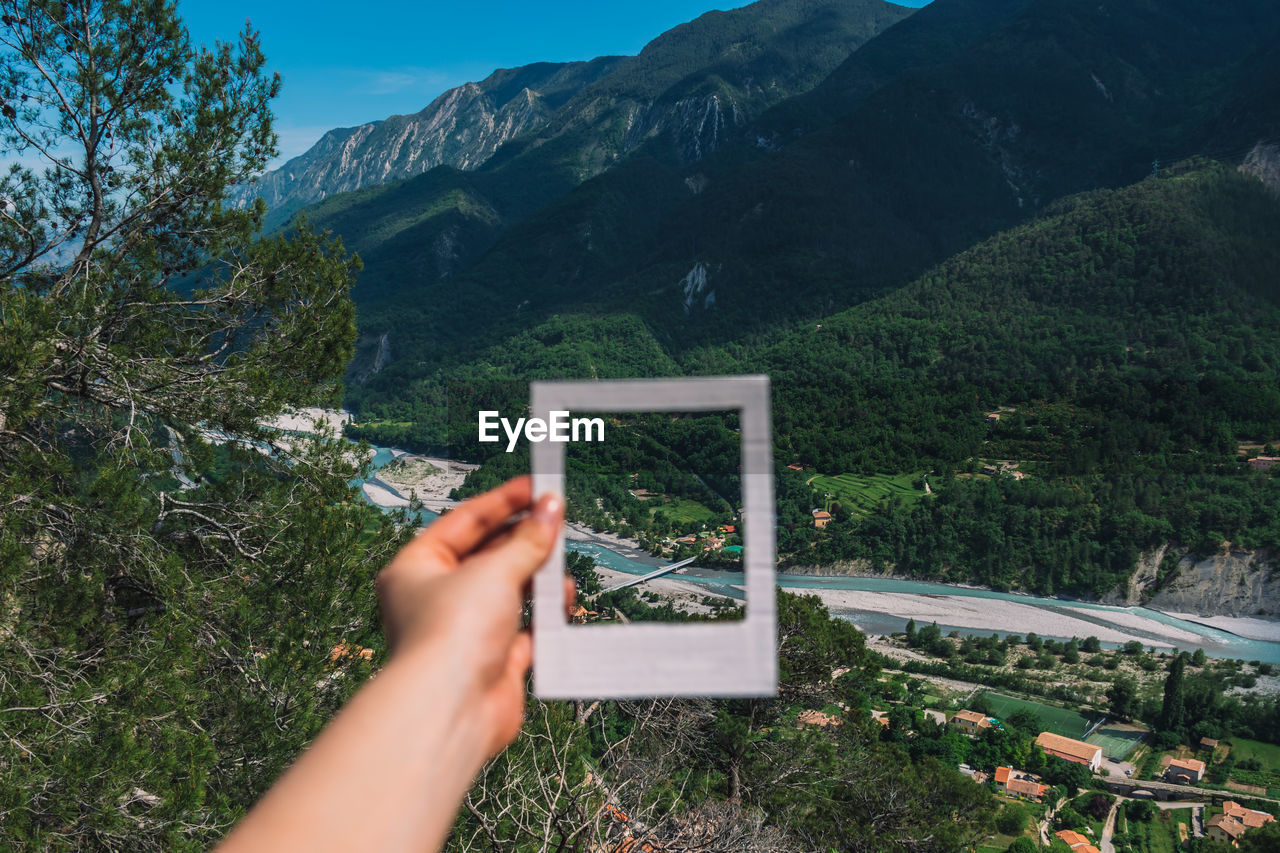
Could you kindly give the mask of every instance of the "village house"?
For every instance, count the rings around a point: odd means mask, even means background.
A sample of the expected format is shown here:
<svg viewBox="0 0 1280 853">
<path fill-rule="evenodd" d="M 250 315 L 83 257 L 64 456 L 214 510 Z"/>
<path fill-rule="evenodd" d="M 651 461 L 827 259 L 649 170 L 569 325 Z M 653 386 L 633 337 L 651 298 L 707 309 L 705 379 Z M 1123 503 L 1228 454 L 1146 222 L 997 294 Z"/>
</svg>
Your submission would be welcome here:
<svg viewBox="0 0 1280 853">
<path fill-rule="evenodd" d="M 1096 772 L 1101 768 L 1102 754 L 1101 747 L 1048 732 L 1043 732 L 1036 738 L 1036 745 L 1040 747 L 1045 754 L 1054 756 L 1088 766 L 1092 771 Z"/>
<path fill-rule="evenodd" d="M 1271 814 L 1246 808 L 1233 801 L 1226 801 L 1223 805 L 1223 812 L 1210 818 L 1206 825 L 1206 835 L 1213 840 L 1237 846 L 1239 837 L 1249 830 L 1262 826 L 1275 820 Z"/>
<path fill-rule="evenodd" d="M 1205 762 L 1197 759 L 1180 759 L 1165 755 L 1161 760 L 1162 775 L 1165 781 L 1180 784 L 1192 784 L 1198 782 L 1203 778 L 1206 768 Z"/>
<path fill-rule="evenodd" d="M 1048 789 L 1047 785 L 1040 783 L 1037 777 L 1024 771 L 1002 766 L 996 769 L 993 779 L 997 792 L 1006 796 L 1038 802 Z"/>
<path fill-rule="evenodd" d="M 973 736 L 980 734 L 983 730 L 992 728 L 992 722 L 986 715 L 973 711 L 965 709 L 956 712 L 948 722 L 966 734 Z"/>
<path fill-rule="evenodd" d="M 1016 480 L 1023 480 L 1027 475 L 1018 469 L 1021 463 L 1016 461 L 1002 460 L 997 460 L 992 462 L 984 464 L 981 469 L 983 474 L 990 476 L 1004 475 L 1012 477 Z"/>
<path fill-rule="evenodd" d="M 597 611 L 587 610 L 583 605 L 575 605 L 569 612 L 570 621 L 574 624 L 586 624 L 588 617 L 597 615 Z"/>
<path fill-rule="evenodd" d="M 1206 737 L 1202 737 L 1199 742 L 1198 747 L 1202 750 L 1206 750 L 1212 753 L 1219 745 L 1219 740 Z"/>
<path fill-rule="evenodd" d="M 831 514 L 824 510 L 815 509 L 811 512 L 814 519 L 814 527 L 818 529 L 824 529 L 831 520 Z"/>
<path fill-rule="evenodd" d="M 801 465 L 793 463 L 786 466 L 789 470 L 796 471 L 802 471 L 805 469 Z"/>
<path fill-rule="evenodd" d="M 1060 839 L 1075 853 L 1100 853 L 1099 849 L 1085 836 L 1078 832 L 1070 830 L 1062 830 L 1054 834 Z"/>
<path fill-rule="evenodd" d="M 1248 460 L 1248 464 L 1253 470 L 1264 471 L 1268 470 L 1280 461 L 1280 456 L 1259 456 Z"/>
</svg>

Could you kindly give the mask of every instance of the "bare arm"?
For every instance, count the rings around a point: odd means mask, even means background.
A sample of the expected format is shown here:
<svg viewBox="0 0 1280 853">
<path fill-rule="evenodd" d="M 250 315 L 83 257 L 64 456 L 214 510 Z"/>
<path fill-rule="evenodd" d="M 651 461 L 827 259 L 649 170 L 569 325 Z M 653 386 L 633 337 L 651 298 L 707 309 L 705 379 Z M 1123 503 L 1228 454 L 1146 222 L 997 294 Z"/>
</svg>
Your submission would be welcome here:
<svg viewBox="0 0 1280 853">
<path fill-rule="evenodd" d="M 564 512 L 561 501 L 545 496 L 526 518 L 507 531 L 511 518 L 531 507 L 530 479 L 521 477 L 472 500 L 438 520 L 403 549 L 378 577 L 380 604 L 393 655 L 386 667 L 367 683 L 222 844 L 222 852 L 296 850 L 439 850 L 462 799 L 485 760 L 503 749 L 519 733 L 525 702 L 525 675 L 531 663 L 531 637 L 519 627 L 524 590 L 533 573 L 549 554 Z"/>
</svg>

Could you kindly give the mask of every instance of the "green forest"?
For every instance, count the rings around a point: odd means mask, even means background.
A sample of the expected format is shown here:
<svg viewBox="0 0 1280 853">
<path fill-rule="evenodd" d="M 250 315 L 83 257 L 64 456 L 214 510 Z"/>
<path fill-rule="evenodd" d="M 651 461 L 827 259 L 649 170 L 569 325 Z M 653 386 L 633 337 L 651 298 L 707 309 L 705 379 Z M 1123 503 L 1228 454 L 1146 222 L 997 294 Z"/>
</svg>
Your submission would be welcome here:
<svg viewBox="0 0 1280 853">
<path fill-rule="evenodd" d="M 1280 546 L 1280 487 L 1269 473 L 1251 470 L 1236 447 L 1280 436 L 1280 315 L 1276 303 L 1280 266 L 1280 201 L 1254 178 L 1205 162 L 1115 191 L 1095 191 L 1065 199 L 1036 219 L 961 253 L 898 292 L 752 345 L 710 345 L 670 355 L 636 315 L 556 317 L 487 350 L 469 364 L 411 385 L 403 399 L 383 404 L 369 397 L 351 435 L 487 461 L 469 485 L 478 490 L 527 465 L 527 457 L 476 443 L 476 409 L 520 410 L 531 378 L 769 373 L 773 382 L 780 553 L 785 565 L 825 565 L 858 559 L 908 575 L 1048 593 L 1103 595 L 1128 578 L 1139 554 L 1165 542 L 1207 556 L 1227 541 L 1245 549 Z M 725 472 L 727 460 L 703 460 L 669 425 L 650 419 L 642 433 L 611 429 L 591 469 L 610 512 L 642 532 L 630 475 L 640 472 L 671 495 L 696 496 L 672 480 L 682 458 L 686 474 Z M 817 475 L 910 476 L 918 493 L 873 504 L 828 499 Z M 720 454 L 737 445 L 731 418 L 718 420 Z M 831 507 L 834 521 L 823 530 L 813 529 L 811 508 Z M 571 465 L 577 490 L 587 469 Z M 983 473 L 994 460 L 1016 466 Z M 609 528 L 598 512 L 581 516 Z"/>
</svg>

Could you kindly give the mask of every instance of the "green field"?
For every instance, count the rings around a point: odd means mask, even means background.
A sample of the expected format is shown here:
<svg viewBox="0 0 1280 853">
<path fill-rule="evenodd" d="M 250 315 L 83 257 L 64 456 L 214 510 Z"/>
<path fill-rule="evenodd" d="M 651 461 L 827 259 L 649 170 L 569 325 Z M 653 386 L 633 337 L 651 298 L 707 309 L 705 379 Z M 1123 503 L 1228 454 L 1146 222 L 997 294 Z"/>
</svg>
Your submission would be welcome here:
<svg viewBox="0 0 1280 853">
<path fill-rule="evenodd" d="M 1133 849 L 1145 853 L 1176 853 L 1182 848 L 1179 824 L 1186 827 L 1185 833 L 1190 837 L 1190 809 L 1179 808 L 1160 812 L 1151 822 L 1131 821 L 1127 823 L 1129 837 L 1133 843 Z"/>
<path fill-rule="evenodd" d="M 1258 759 L 1265 767 L 1269 767 L 1280 773 L 1280 745 L 1273 744 L 1240 738 L 1233 738 L 1229 741 L 1231 745 L 1231 756 L 1238 762 L 1247 759 Z"/>
<path fill-rule="evenodd" d="M 1105 757 L 1109 758 L 1124 759 L 1140 744 L 1145 733 L 1125 728 L 1104 725 L 1092 734 L 1085 738 L 1086 742 L 1100 746 Z"/>
<path fill-rule="evenodd" d="M 1230 757 L 1235 761 L 1235 767 L 1231 773 L 1231 778 L 1237 782 L 1264 787 L 1272 797 L 1280 790 L 1280 745 L 1271 744 L 1242 738 L 1234 738 L 1230 741 L 1231 747 Z M 1261 769 L 1247 769 L 1240 767 L 1240 763 L 1249 760 L 1257 760 L 1262 764 Z"/>
<path fill-rule="evenodd" d="M 699 502 L 682 498 L 674 498 L 669 501 L 650 508 L 651 513 L 661 510 L 668 518 L 681 525 L 696 525 L 707 521 L 714 516 L 714 512 Z"/>
<path fill-rule="evenodd" d="M 829 494 L 855 517 L 865 516 L 886 500 L 902 500 L 910 502 L 918 500 L 926 494 L 914 486 L 913 482 L 918 474 L 875 474 L 871 475 L 841 474 L 836 476 L 816 475 L 807 482 L 820 494 Z"/>
<path fill-rule="evenodd" d="M 991 692 L 982 694 L 989 704 L 992 715 L 999 719 L 1005 719 L 1019 711 L 1026 711 L 1036 716 L 1040 720 L 1044 730 L 1068 737 L 1079 738 L 1083 736 L 1091 720 L 1077 712 Z"/>
</svg>

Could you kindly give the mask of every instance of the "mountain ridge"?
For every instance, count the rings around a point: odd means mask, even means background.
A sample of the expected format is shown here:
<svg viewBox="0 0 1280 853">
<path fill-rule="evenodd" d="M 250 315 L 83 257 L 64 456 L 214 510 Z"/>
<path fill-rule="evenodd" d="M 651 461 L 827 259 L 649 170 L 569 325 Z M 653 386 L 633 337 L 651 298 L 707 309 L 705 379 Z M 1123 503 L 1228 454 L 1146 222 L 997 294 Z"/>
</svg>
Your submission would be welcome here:
<svg viewBox="0 0 1280 853">
<path fill-rule="evenodd" d="M 819 317 L 901 284 L 957 251 L 1026 219 L 1061 195 L 1136 181 L 1168 152 L 1237 147 L 1240 159 L 1280 118 L 1278 103 L 1248 100 L 1275 54 L 1266 44 L 1280 29 L 1280 9 L 1255 1 L 1227 26 L 1220 12 L 1183 0 L 1160 6 L 1113 4 L 1084 8 L 1057 0 L 1003 3 L 1001 14 L 975 28 L 943 64 L 919 63 L 919 49 L 886 84 L 855 102 L 852 111 L 774 150 L 746 139 L 692 166 L 662 156 L 631 157 L 628 169 L 604 172 L 506 230 L 453 284 L 386 275 L 389 255 L 375 245 L 361 250 L 368 267 L 360 285 L 370 327 L 385 331 L 381 306 L 411 301 L 430 307 L 412 318 L 439 342 L 422 354 L 429 362 L 493 327 L 519 325 L 555 311 L 630 307 L 661 327 L 667 342 L 687 347 L 750 333 L 772 324 Z M 943 38 L 952 24 L 943 13 L 974 5 L 958 0 L 939 0 L 883 32 L 847 60 L 936 19 L 932 37 Z M 682 283 L 697 268 L 706 289 L 698 306 L 689 302 Z M 1197 40 L 1189 27 L 1200 15 L 1217 35 Z M 1057 58 L 1043 67 L 1035 64 L 1042 55 Z"/>
<path fill-rule="evenodd" d="M 751 117 L 788 96 L 812 86 L 872 35 L 915 12 L 882 0 L 761 0 L 729 12 L 711 12 L 658 36 L 635 57 L 608 57 L 566 67 L 548 78 L 560 84 L 553 95 L 540 89 L 535 108 L 519 110 L 513 99 L 519 93 L 495 77 L 529 75 L 533 65 L 496 73 L 481 84 L 467 84 L 441 96 L 416 120 L 447 131 L 453 121 L 485 142 L 482 147 L 453 145 L 450 158 L 413 160 L 415 174 L 385 169 L 403 123 L 390 120 L 351 131 L 333 131 L 331 140 L 241 191 L 240 204 L 260 194 L 270 205 L 269 228 L 278 225 L 306 203 L 321 204 L 339 190 L 352 191 L 384 186 L 400 200 L 408 196 L 382 179 L 412 180 L 425 174 L 428 163 L 473 173 L 482 170 L 495 173 L 490 179 L 430 178 L 422 183 L 422 197 L 411 204 L 423 209 L 438 206 L 439 193 L 473 192 L 485 196 L 484 205 L 500 214 L 496 228 L 464 226 L 451 216 L 433 233 L 419 235 L 427 267 L 435 268 L 436 244 L 452 244 L 457 258 L 446 279 L 489 247 L 497 233 L 577 185 L 617 165 L 636 152 L 651 151 L 676 162 L 697 162 L 740 134 Z M 288 176 L 305 166 L 310 177 L 299 183 Z M 361 156 L 344 161 L 343 145 L 358 149 Z M 422 138 L 439 148 L 440 132 Z M 469 86 L 481 86 L 480 96 L 467 95 Z M 820 22 L 818 32 L 799 31 Z"/>
<path fill-rule="evenodd" d="M 513 69 L 497 69 L 482 81 L 465 83 L 444 92 L 418 113 L 394 116 L 348 128 L 328 130 L 312 148 L 238 190 L 231 200 L 240 205 L 261 196 L 270 210 L 269 228 L 285 221 L 300 208 L 336 194 L 414 176 L 442 164 L 461 169 L 478 168 L 503 144 L 543 123 L 576 90 L 597 75 L 609 73 L 623 57 L 599 57 L 590 61 L 566 63 L 535 63 Z"/>
</svg>

